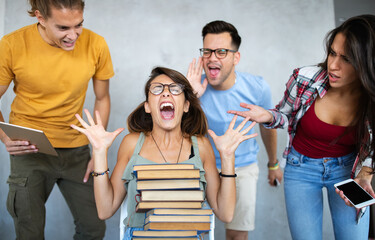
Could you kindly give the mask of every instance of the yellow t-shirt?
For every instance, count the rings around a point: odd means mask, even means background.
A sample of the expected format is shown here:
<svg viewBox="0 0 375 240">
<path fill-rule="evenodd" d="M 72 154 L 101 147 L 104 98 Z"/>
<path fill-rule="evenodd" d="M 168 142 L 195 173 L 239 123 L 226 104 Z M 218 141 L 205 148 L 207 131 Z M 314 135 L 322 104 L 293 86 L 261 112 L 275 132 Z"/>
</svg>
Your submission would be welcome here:
<svg viewBox="0 0 375 240">
<path fill-rule="evenodd" d="M 59 148 L 69 148 L 82 146 L 88 144 L 86 136 L 71 128 L 70 124 L 80 125 L 74 114 L 81 114 L 89 81 L 93 78 L 99 80 L 106 80 L 111 78 L 114 74 L 110 53 L 104 38 L 85 28 L 79 37 L 73 50 L 67 51 L 51 46 L 43 40 L 38 31 L 36 23 L 22 28 L 3 37 L 0 43 L 0 85 L 8 85 L 14 80 L 14 91 L 16 95 L 11 107 L 9 122 L 13 124 L 39 129 L 45 132 L 54 147 Z"/>
</svg>

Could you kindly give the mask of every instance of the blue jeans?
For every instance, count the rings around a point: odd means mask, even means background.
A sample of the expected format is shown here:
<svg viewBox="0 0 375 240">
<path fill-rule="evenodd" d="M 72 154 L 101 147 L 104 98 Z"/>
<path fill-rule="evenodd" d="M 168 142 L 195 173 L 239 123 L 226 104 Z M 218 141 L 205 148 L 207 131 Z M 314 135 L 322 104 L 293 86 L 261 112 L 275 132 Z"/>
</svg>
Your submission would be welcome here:
<svg viewBox="0 0 375 240">
<path fill-rule="evenodd" d="M 293 148 L 287 158 L 287 163 L 284 173 L 284 180 L 285 200 L 290 231 L 294 240 L 322 240 L 323 195 L 322 190 L 324 186 L 327 189 L 328 199 L 334 230 L 335 239 L 340 240 L 348 239 L 349 240 L 367 240 L 369 228 L 369 210 L 367 209 L 365 214 L 361 219 L 358 225 L 356 221 L 356 208 L 347 206 L 335 191 L 334 184 L 343 180 L 350 178 L 351 171 L 356 155 L 353 153 L 342 157 L 334 158 L 322 158 L 316 159 L 307 157 L 299 153 Z"/>
</svg>

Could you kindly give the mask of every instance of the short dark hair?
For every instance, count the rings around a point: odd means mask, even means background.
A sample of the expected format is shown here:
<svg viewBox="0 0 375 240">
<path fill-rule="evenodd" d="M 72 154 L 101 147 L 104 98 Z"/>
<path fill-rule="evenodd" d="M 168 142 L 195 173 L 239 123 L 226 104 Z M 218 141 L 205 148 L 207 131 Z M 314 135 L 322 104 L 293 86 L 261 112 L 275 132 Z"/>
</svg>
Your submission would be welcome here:
<svg viewBox="0 0 375 240">
<path fill-rule="evenodd" d="M 30 16 L 35 17 L 35 11 L 38 10 L 44 18 L 48 19 L 51 15 L 51 6 L 57 9 L 61 9 L 65 8 L 70 9 L 78 9 L 83 11 L 84 9 L 85 4 L 84 0 L 29 0 L 29 4 L 31 5 L 31 9 L 28 12 Z"/>
<path fill-rule="evenodd" d="M 202 34 L 203 40 L 207 34 L 218 34 L 228 32 L 230 35 L 232 39 L 232 44 L 237 52 L 239 48 L 241 43 L 241 38 L 238 33 L 237 29 L 231 24 L 227 22 L 219 20 L 216 20 L 206 24 L 202 30 Z"/>
<path fill-rule="evenodd" d="M 161 67 L 157 67 L 152 70 L 149 80 L 146 82 L 144 90 L 146 100 L 139 105 L 129 116 L 127 120 L 129 132 L 151 132 L 153 128 L 153 124 L 151 114 L 145 112 L 144 104 L 148 101 L 150 83 L 157 77 L 161 75 L 167 75 L 170 79 L 176 83 L 182 84 L 184 88 L 183 92 L 186 100 L 190 102 L 189 111 L 183 114 L 181 124 L 181 129 L 183 133 L 189 136 L 197 135 L 198 136 L 203 136 L 207 134 L 208 127 L 206 118 L 204 113 L 200 105 L 200 102 L 195 93 L 192 87 L 189 82 L 184 75 L 174 70 L 167 68 Z"/>
</svg>

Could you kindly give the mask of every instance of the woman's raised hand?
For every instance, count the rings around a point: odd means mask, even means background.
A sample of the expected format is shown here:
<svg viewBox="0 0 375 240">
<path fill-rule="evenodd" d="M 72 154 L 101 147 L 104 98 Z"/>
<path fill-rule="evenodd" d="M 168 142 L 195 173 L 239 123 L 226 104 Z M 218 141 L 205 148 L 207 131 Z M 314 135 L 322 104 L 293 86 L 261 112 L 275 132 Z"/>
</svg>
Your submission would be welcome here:
<svg viewBox="0 0 375 240">
<path fill-rule="evenodd" d="M 246 135 L 251 129 L 255 126 L 256 122 L 252 122 L 249 126 L 244 129 L 243 129 L 245 125 L 249 120 L 248 116 L 234 129 L 235 124 L 237 117 L 237 115 L 235 115 L 232 120 L 227 130 L 224 135 L 220 136 L 217 136 L 212 130 L 208 130 L 208 132 L 212 138 L 218 151 L 219 151 L 221 155 L 225 156 L 229 156 L 233 154 L 241 142 L 257 136 L 257 133 Z"/>
<path fill-rule="evenodd" d="M 95 114 L 97 123 L 96 123 L 87 109 L 83 109 L 87 117 L 88 123 L 87 123 L 77 114 L 75 115 L 79 122 L 82 124 L 83 128 L 77 126 L 72 123 L 71 127 L 82 133 L 86 135 L 90 142 L 93 148 L 93 150 L 108 149 L 111 145 L 116 137 L 125 129 L 123 128 L 119 128 L 113 132 L 107 132 L 103 126 L 102 123 L 99 112 L 95 110 Z"/>
</svg>

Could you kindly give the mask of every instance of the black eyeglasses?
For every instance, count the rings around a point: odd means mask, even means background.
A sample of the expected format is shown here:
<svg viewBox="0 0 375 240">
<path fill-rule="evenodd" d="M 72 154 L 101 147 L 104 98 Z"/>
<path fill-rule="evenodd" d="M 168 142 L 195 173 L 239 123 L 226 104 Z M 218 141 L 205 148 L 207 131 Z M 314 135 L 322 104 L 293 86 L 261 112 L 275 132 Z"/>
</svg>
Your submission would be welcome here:
<svg viewBox="0 0 375 240">
<path fill-rule="evenodd" d="M 211 57 L 213 51 L 215 54 L 215 55 L 218 59 L 222 59 L 226 57 L 228 52 L 230 52 L 234 53 L 238 51 L 223 48 L 213 49 L 205 48 L 201 48 L 200 51 L 201 56 L 205 58 L 207 58 Z"/>
<path fill-rule="evenodd" d="M 152 94 L 156 95 L 160 95 L 164 90 L 164 89 L 167 85 L 169 92 L 173 95 L 178 95 L 182 93 L 184 88 L 184 85 L 176 83 L 166 84 L 158 83 L 157 82 L 149 84 L 149 90 Z"/>
</svg>

